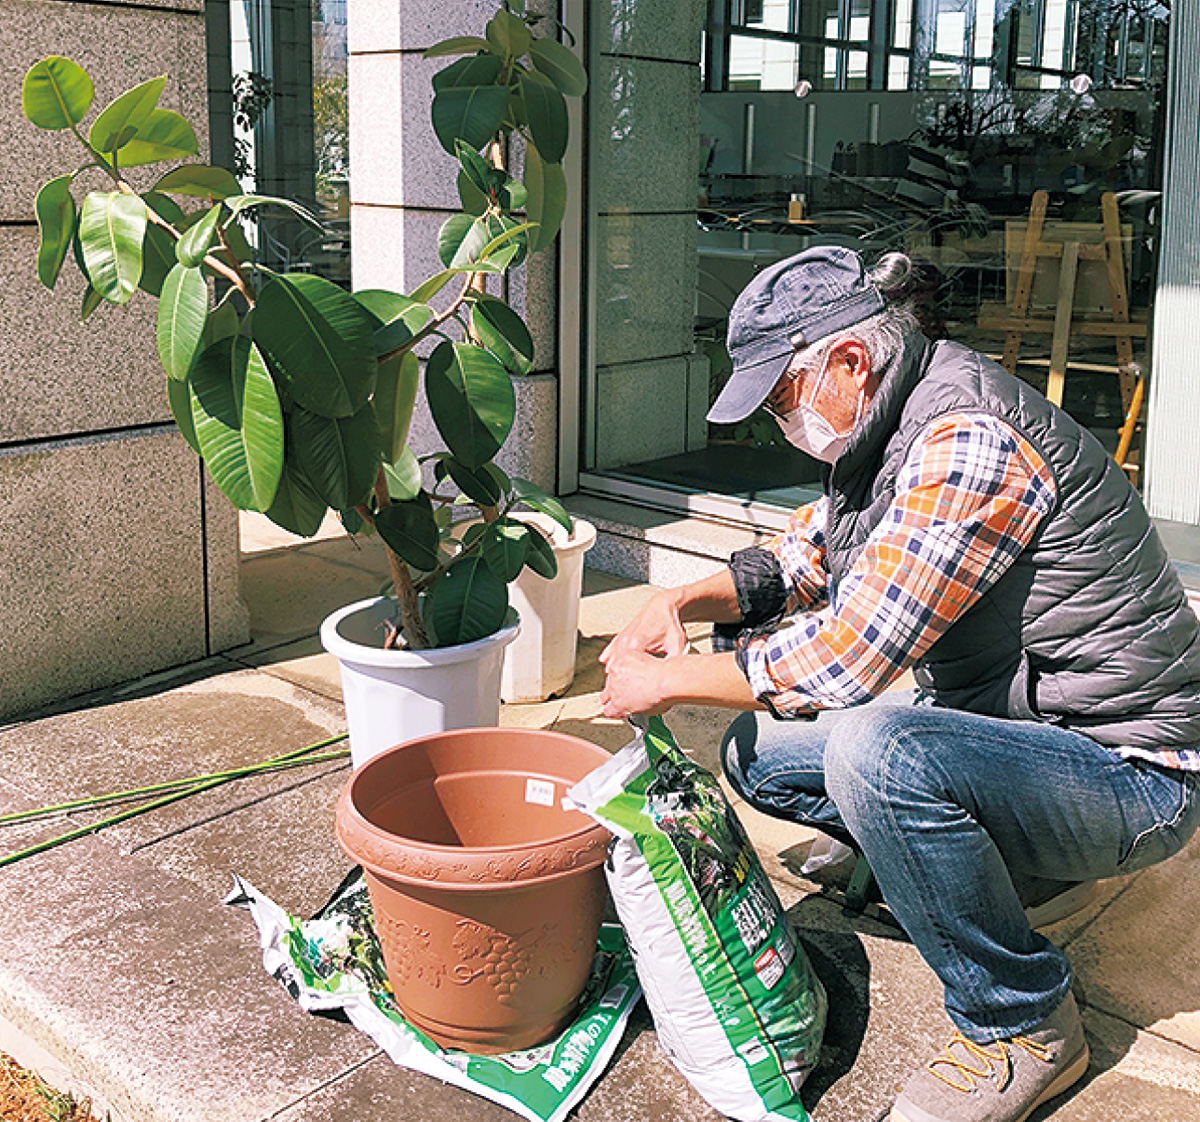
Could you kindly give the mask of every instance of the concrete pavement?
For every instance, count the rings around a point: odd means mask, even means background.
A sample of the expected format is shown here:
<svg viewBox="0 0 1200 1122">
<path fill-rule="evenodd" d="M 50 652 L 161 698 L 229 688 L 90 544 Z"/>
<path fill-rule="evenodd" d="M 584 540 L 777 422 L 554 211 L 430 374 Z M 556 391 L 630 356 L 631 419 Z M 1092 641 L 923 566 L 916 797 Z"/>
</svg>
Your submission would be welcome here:
<svg viewBox="0 0 1200 1122">
<path fill-rule="evenodd" d="M 92 1096 L 118 1122 L 318 1122 L 325 1119 L 506 1122 L 509 1111 L 395 1066 L 350 1025 L 304 1014 L 262 968 L 250 915 L 222 904 L 235 871 L 295 914 L 311 914 L 350 866 L 334 843 L 331 813 L 347 768 L 331 763 L 224 786 L 0 870 L 5 899 L 0 925 L 0 1046 L 57 1084 Z M 377 543 L 358 544 L 336 537 L 296 546 L 260 527 L 249 528 L 242 583 L 252 617 L 253 644 L 224 656 L 0 726 L 0 813 L 252 762 L 316 741 L 344 728 L 336 666 L 316 641 L 317 624 L 335 606 L 376 593 L 386 571 Z M 1085 1084 L 1034 1120 L 1094 1122 L 1200 1119 L 1200 843 L 1166 864 L 1107 885 L 1090 909 L 1049 932 L 1072 954 L 1093 1057 Z M 797 872 L 812 836 L 740 806 L 743 818 L 830 994 L 830 1018 L 823 1060 L 803 1095 L 817 1122 L 871 1122 L 885 1112 L 899 1081 L 949 1039 L 936 981 L 907 942 L 879 920 L 848 912 Z M 617 749 L 627 740 L 624 724 L 599 716 L 597 653 L 650 592 L 648 587 L 589 572 L 586 576 L 577 682 L 561 700 L 503 708 L 502 724 L 553 727 Z M 584 1122 L 668 1122 L 717 1119 L 657 1050 L 652 1025 L 641 1010 L 611 1067 L 574 1115 Z M 680 742 L 712 769 L 726 713 L 684 708 L 667 718 Z M 0 853 L 10 852 L 90 819 L 74 817 L 0 829 Z"/>
</svg>

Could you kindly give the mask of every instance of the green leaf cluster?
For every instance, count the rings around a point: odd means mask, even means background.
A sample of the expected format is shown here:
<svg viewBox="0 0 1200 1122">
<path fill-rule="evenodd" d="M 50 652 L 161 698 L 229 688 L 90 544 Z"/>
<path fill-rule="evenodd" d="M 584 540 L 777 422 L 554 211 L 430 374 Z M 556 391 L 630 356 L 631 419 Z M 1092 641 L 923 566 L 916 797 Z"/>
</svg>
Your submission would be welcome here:
<svg viewBox="0 0 1200 1122">
<path fill-rule="evenodd" d="M 533 34 L 539 18 L 523 14 L 522 5 L 512 4 L 500 9 L 487 24 L 485 37 L 453 37 L 428 49 L 425 57 L 463 56 L 440 71 L 434 79 L 433 125 L 441 145 L 461 162 L 458 185 L 465 213 L 478 219 L 485 214 L 505 215 L 523 207 L 531 229 L 527 249 L 537 251 L 551 244 L 562 224 L 566 200 L 566 182 L 562 164 L 569 137 L 568 97 L 581 97 L 587 90 L 587 74 L 572 50 L 557 40 Z M 523 183 L 498 175 L 478 153 L 496 139 L 505 140 L 520 136 L 525 146 L 525 170 Z M 461 222 L 452 231 L 462 241 Z"/>
<path fill-rule="evenodd" d="M 535 357 L 531 335 L 515 309 L 487 290 L 487 278 L 502 275 L 554 240 L 566 203 L 561 161 L 568 142 L 566 98 L 583 94 L 587 76 L 569 48 L 538 35 L 518 0 L 508 0 L 488 23 L 483 36 L 447 40 L 427 53 L 459 57 L 434 77 L 433 123 L 441 143 L 455 156 L 462 211 L 446 221 L 437 244 L 443 268 L 408 294 L 373 289 L 352 294 L 314 274 L 257 271 L 240 220 L 258 207 L 283 207 L 320 230 L 320 220 L 292 200 L 247 194 L 229 170 L 199 163 L 195 130 L 182 116 L 159 106 L 168 79 L 156 77 L 120 94 L 84 125 L 96 97 L 92 80 L 80 65 L 58 56 L 40 60 L 25 75 L 21 104 L 33 126 L 72 133 L 83 150 L 81 166 L 44 184 L 34 202 L 41 235 L 35 267 L 42 284 L 53 289 L 69 254 L 85 278 L 84 319 L 104 303 L 125 305 L 140 291 L 158 299 L 156 343 L 173 417 L 223 493 L 239 509 L 258 510 L 294 534 L 312 536 L 332 508 L 352 532 L 378 532 L 419 606 L 419 618 L 404 620 L 410 642 L 443 645 L 474 641 L 502 627 L 508 610 L 507 584 L 526 567 L 553 576 L 554 554 L 544 536 L 512 515 L 521 507 L 543 511 L 572 528 L 562 504 L 524 480 L 509 478 L 494 462 L 516 420 L 513 378 L 531 371 Z M 422 393 L 445 450 L 419 459 L 407 442 L 417 399 Z M 525 178 L 512 177 L 498 157 L 514 135 L 525 140 Z M 133 188 L 125 168 L 171 162 L 148 191 Z M 466 534 L 457 533 L 455 510 L 474 506 L 480 517 Z M 102 182 L 77 200 L 73 189 L 84 175 Z"/>
</svg>

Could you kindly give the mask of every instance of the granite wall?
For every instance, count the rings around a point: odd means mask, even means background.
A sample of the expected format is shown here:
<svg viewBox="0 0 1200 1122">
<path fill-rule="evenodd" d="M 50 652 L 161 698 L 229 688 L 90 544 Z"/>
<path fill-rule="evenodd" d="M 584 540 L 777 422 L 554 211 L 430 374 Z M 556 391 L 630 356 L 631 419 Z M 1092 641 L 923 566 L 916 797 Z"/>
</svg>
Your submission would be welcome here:
<svg viewBox="0 0 1200 1122">
<path fill-rule="evenodd" d="M 204 0 L 125 0 L 120 5 L 66 0 L 0 0 L 0 150 L 8 154 L 8 169 L 0 183 L 0 393 L 0 719 L 70 696 L 151 673 L 248 641 L 248 618 L 238 593 L 238 535 L 236 513 L 205 479 L 200 465 L 171 424 L 153 338 L 155 301 L 139 293 L 128 309 L 101 307 L 85 325 L 78 321 L 83 282 L 69 261 L 53 294 L 41 287 L 33 269 L 39 236 L 32 206 L 40 183 L 77 165 L 70 136 L 33 129 L 19 112 L 21 81 L 29 65 L 48 54 L 66 55 L 86 67 L 96 83 L 96 109 L 133 84 L 166 72 L 170 77 L 162 102 L 199 125 L 206 150 L 207 85 Z"/>
<path fill-rule="evenodd" d="M 456 35 L 480 35 L 498 4 L 491 0 L 356 0 L 349 5 L 349 65 L 352 275 L 354 289 L 379 287 L 407 293 L 442 267 L 436 251 L 437 232 L 448 217 L 461 209 L 455 185 L 457 162 L 441 148 L 430 120 L 431 77 L 453 59 L 423 59 L 422 52 L 434 43 Z M 558 382 L 557 286 L 556 247 L 535 255 L 504 282 L 503 292 L 490 280 L 490 287 L 524 316 L 535 342 L 535 361 L 533 373 L 514 379 L 518 415 L 511 435 L 496 461 L 507 473 L 529 479 L 546 490 L 556 491 Z M 444 446 L 423 403 L 419 402 L 409 439 L 418 455 Z"/>
</svg>

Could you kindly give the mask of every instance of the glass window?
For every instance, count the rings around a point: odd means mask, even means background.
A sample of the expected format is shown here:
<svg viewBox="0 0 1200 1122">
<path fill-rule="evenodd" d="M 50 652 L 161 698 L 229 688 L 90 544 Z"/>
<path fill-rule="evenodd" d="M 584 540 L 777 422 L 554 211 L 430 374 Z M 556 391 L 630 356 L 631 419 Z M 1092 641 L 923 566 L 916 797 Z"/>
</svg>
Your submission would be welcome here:
<svg viewBox="0 0 1200 1122">
<path fill-rule="evenodd" d="M 1163 103 L 1169 11 L 1165 5 L 1084 4 L 1079 0 L 806 0 L 756 7 L 746 6 L 709 26 L 709 41 L 725 38 L 726 75 L 709 73 L 701 96 L 694 337 L 697 352 L 709 361 L 703 400 L 710 403 L 729 374 L 724 333 L 729 306 L 756 271 L 814 244 L 847 244 L 871 260 L 889 249 L 901 249 L 935 269 L 927 326 L 1001 360 L 1014 321 L 1022 323 L 1015 373 L 1051 395 L 1114 450 L 1132 395 L 1132 363 L 1148 366 L 1146 329 L 1154 298 L 1162 183 Z M 685 390 L 663 388 L 654 401 L 687 395 L 688 433 L 640 457 L 615 451 L 621 418 L 610 416 L 593 428 L 585 471 L 687 493 L 712 492 L 789 506 L 818 480 L 818 466 L 784 442 L 777 425 L 763 412 L 732 426 L 702 426 L 693 363 Z M 1033 199 L 1041 191 L 1048 198 L 1042 241 L 1088 245 L 1077 273 L 1064 376 L 1057 390 L 1049 377 L 1060 258 L 1038 256 L 1027 309 L 1018 310 L 1019 270 Z M 659 361 L 664 351 L 638 352 L 636 316 L 624 323 L 605 323 L 604 353 L 624 362 Z M 1129 330 L 1112 330 L 1122 282 L 1132 312 Z M 1111 273 L 1096 249 L 1112 234 L 1122 268 Z M 646 395 L 635 394 L 636 420 L 649 433 Z M 651 347 L 663 339 L 642 329 Z"/>
<path fill-rule="evenodd" d="M 796 84 L 799 53 L 798 44 L 742 35 L 732 35 L 730 39 L 729 60 L 729 89 L 734 90 L 792 90 Z"/>
<path fill-rule="evenodd" d="M 348 287 L 350 276 L 349 237 L 349 165 L 347 87 L 346 0 L 230 0 L 230 55 L 233 86 L 233 169 L 247 190 L 304 202 L 322 221 L 321 233 L 283 211 L 264 211 L 247 234 L 261 263 L 274 270 L 313 272 Z"/>
</svg>

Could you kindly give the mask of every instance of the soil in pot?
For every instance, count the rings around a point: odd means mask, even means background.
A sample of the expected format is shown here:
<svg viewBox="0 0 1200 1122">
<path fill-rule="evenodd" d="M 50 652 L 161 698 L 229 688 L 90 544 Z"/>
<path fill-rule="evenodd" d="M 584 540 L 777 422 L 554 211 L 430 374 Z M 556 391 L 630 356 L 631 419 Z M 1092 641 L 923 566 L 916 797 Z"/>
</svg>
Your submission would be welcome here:
<svg viewBox="0 0 1200 1122">
<path fill-rule="evenodd" d="M 343 850 L 364 867 L 387 971 L 399 1005 L 412 1023 L 441 1045 L 485 1054 L 529 1048 L 556 1035 L 571 1019 L 589 973 L 607 893 L 602 866 L 610 835 L 586 816 L 561 806 L 565 790 L 608 759 L 606 751 L 582 739 L 544 730 L 481 728 L 448 731 L 405 743 L 376 756 L 353 773 L 338 803 L 337 831 Z"/>
</svg>

